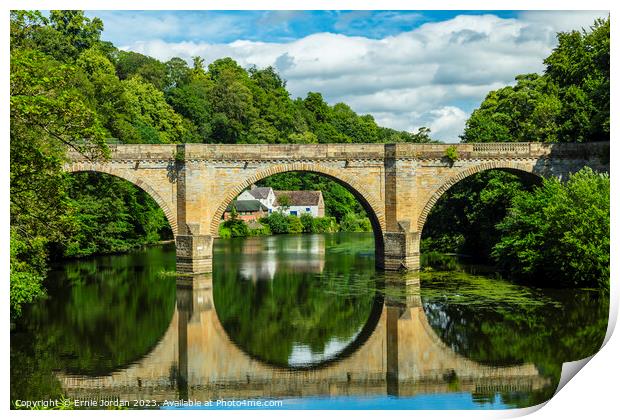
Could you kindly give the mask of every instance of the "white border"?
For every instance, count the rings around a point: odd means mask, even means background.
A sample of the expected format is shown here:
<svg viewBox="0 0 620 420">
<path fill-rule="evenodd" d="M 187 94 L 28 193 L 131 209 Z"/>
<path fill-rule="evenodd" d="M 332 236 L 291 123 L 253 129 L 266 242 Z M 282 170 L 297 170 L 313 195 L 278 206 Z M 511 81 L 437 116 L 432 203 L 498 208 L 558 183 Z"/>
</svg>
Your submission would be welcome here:
<svg viewBox="0 0 620 420">
<path fill-rule="evenodd" d="M 0 193 L 3 198 L 1 209 L 4 221 L 1 225 L 3 242 L 0 248 L 0 262 L 5 281 L 2 300 L 5 316 L 9 315 L 8 301 L 9 177 L 9 129 L 9 20 L 8 11 L 12 9 L 68 9 L 79 8 L 85 10 L 195 10 L 200 9 L 223 10 L 362 10 L 380 9 L 386 10 L 610 10 L 612 17 L 612 69 L 617 69 L 618 46 L 614 17 L 619 7 L 611 1 L 591 0 L 587 2 L 572 0 L 557 2 L 538 0 L 505 1 L 500 4 L 490 0 L 462 1 L 435 0 L 431 2 L 384 0 L 377 2 L 367 0 L 347 1 L 309 0 L 283 1 L 248 0 L 218 1 L 178 0 L 173 2 L 153 1 L 86 0 L 79 2 L 68 0 L 45 1 L 27 0 L 9 0 L 2 3 L 4 14 L 0 22 L 3 50 L 2 81 L 0 88 L 3 97 L 1 118 L 2 134 L 0 157 L 3 170 L 1 174 Z M 530 417 L 537 419 L 557 419 L 609 418 L 618 412 L 617 380 L 619 373 L 620 340 L 612 334 L 618 311 L 619 283 L 616 274 L 617 253 L 612 246 L 612 278 L 610 324 L 604 348 L 592 358 L 585 368 L 546 404 L 530 409 L 499 411 L 393 411 L 386 412 L 360 411 L 331 412 L 315 411 L 296 412 L 284 411 L 223 412 L 187 411 L 182 416 L 204 419 L 208 417 L 229 418 L 243 417 L 262 418 L 314 418 L 320 416 L 354 416 L 358 418 L 375 418 L 379 416 L 389 416 L 393 418 L 496 418 L 520 416 L 535 411 Z M 5 344 L 2 350 L 3 356 L 2 403 L 7 411 L 10 381 L 9 370 L 9 323 L 4 321 Z M 68 412 L 35 412 L 13 411 L 9 414 L 17 418 L 35 416 L 65 418 Z M 612 170 L 612 220 L 611 233 L 612 241 L 617 235 L 617 226 L 613 212 L 618 202 L 616 191 L 617 177 Z M 113 412 L 71 412 L 71 416 L 95 418 L 120 415 Z M 173 413 L 149 412 L 130 412 L 131 417 L 171 417 Z M 618 115 L 616 83 L 612 83 L 612 115 Z M 612 163 L 618 160 L 618 149 L 612 144 Z M 616 118 L 612 118 L 612 139 L 618 131 Z"/>
</svg>

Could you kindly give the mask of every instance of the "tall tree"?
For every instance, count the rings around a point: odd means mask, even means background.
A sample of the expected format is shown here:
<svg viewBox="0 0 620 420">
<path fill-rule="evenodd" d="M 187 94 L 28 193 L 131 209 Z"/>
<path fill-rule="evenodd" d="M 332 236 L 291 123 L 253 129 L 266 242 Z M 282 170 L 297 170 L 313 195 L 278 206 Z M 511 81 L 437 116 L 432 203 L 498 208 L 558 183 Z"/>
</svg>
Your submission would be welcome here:
<svg viewBox="0 0 620 420">
<path fill-rule="evenodd" d="M 609 141 L 610 33 L 610 19 L 597 19 L 589 30 L 558 33 L 558 45 L 544 61 L 546 68 L 543 75 L 532 74 L 516 76 L 516 86 L 509 86 L 489 93 L 478 109 L 474 111 L 466 123 L 465 131 L 461 137 L 464 142 L 522 141 L 567 142 Z"/>
<path fill-rule="evenodd" d="M 609 140 L 610 106 L 610 17 L 606 19 L 597 19 L 589 31 L 574 31 L 558 34 L 558 45 L 550 56 L 545 59 L 546 68 L 545 73 L 559 88 L 558 96 L 563 106 L 559 119 L 559 135 L 562 141 L 576 141 L 576 142 Z"/>
<path fill-rule="evenodd" d="M 19 313 L 20 305 L 33 297 L 23 293 L 25 281 L 34 287 L 25 288 L 33 291 L 42 280 L 46 267 L 45 248 L 50 241 L 62 241 L 69 228 L 66 218 L 65 180 L 61 172 L 65 150 L 69 148 L 94 157 L 105 155 L 104 131 L 95 113 L 90 107 L 79 86 L 80 76 L 73 67 L 65 65 L 39 52 L 28 50 L 13 50 L 11 56 L 11 75 L 10 94 L 11 116 L 10 141 L 10 209 L 12 250 L 11 257 L 11 290 L 16 292 L 11 294 L 13 314 Z"/>
</svg>

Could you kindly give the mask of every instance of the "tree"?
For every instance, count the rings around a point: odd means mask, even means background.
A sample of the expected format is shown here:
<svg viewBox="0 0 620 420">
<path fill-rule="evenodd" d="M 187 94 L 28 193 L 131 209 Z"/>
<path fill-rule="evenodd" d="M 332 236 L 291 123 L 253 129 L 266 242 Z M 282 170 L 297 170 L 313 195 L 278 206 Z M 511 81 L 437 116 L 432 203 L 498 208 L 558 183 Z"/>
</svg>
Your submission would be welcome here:
<svg viewBox="0 0 620 420">
<path fill-rule="evenodd" d="M 13 10 L 10 13 L 10 44 L 11 50 L 18 49 L 32 49 L 36 47 L 34 42 L 35 34 L 43 27 L 49 24 L 49 20 L 39 11 Z"/>
<path fill-rule="evenodd" d="M 489 93 L 478 109 L 474 111 L 466 123 L 465 131 L 461 137 L 464 142 L 520 141 L 569 142 L 604 141 L 609 139 L 609 100 L 610 72 L 609 68 L 610 22 L 608 18 L 596 20 L 590 30 L 564 32 L 557 35 L 558 45 L 544 61 L 546 68 L 543 75 L 531 74 L 516 76 L 516 86 L 508 86 Z"/>
<path fill-rule="evenodd" d="M 501 240 L 494 246 L 492 254 L 500 266 L 507 270 L 514 276 L 556 285 L 609 287 L 610 206 L 609 195 L 610 182 L 608 174 L 596 174 L 589 168 L 584 168 L 564 183 L 555 178 L 545 179 L 542 186 L 531 192 L 521 192 L 514 197 L 507 216 L 498 226 L 502 234 Z"/>
<path fill-rule="evenodd" d="M 306 97 L 303 101 L 303 105 L 305 109 L 309 112 L 311 117 L 310 120 L 312 127 L 316 123 L 325 122 L 329 119 L 331 111 L 328 104 L 323 100 L 322 94 L 315 92 L 309 92 Z"/>
<path fill-rule="evenodd" d="M 61 170 L 66 148 L 93 156 L 104 156 L 107 150 L 104 141 L 104 132 L 95 113 L 89 106 L 80 89 L 76 88 L 79 83 L 79 75 L 73 67 L 65 65 L 39 52 L 28 50 L 13 50 L 11 56 L 11 70 L 10 99 L 11 110 L 10 145 L 10 211 L 12 250 L 11 265 L 12 315 L 17 316 L 20 305 L 40 294 L 40 284 L 47 269 L 46 248 L 49 242 L 63 240 L 69 229 L 66 216 L 65 180 Z"/>
<path fill-rule="evenodd" d="M 148 194 L 127 181 L 106 174 L 86 173 L 79 173 L 70 175 L 71 180 L 67 187 L 67 205 L 72 229 L 71 234 L 63 241 L 52 247 L 52 258 L 71 257 L 82 257 L 92 255 L 127 251 L 145 244 L 155 243 L 162 239 L 172 238 L 172 234 L 164 213 Z"/>
<path fill-rule="evenodd" d="M 103 30 L 103 22 L 98 18 L 89 19 L 85 16 L 83 11 L 77 10 L 51 10 L 49 19 L 52 28 L 59 32 L 77 51 L 82 51 L 88 49 L 94 44 L 99 41 L 100 35 Z"/>
<path fill-rule="evenodd" d="M 360 217 L 352 213 L 347 213 L 342 219 L 340 223 L 340 230 L 344 232 L 372 232 L 372 227 L 370 221 L 367 217 Z"/>
<path fill-rule="evenodd" d="M 212 141 L 213 119 L 214 110 L 211 100 L 212 91 L 214 87 L 213 81 L 207 76 L 187 75 L 185 76 L 174 76 L 179 78 L 169 90 L 166 94 L 166 99 L 175 111 L 191 122 L 196 128 L 198 142 L 208 142 Z"/>
<path fill-rule="evenodd" d="M 314 233 L 315 229 L 314 228 L 314 220 L 313 216 L 309 213 L 302 213 L 299 218 L 301 223 L 303 227 L 303 232 L 306 233 Z"/>
<path fill-rule="evenodd" d="M 145 83 L 140 76 L 135 76 L 127 80 L 122 81 L 123 89 L 122 98 L 125 107 L 124 112 L 127 120 L 138 133 L 139 140 L 143 143 L 177 143 L 182 142 L 187 131 L 182 119 L 165 100 L 164 93 L 149 83 Z"/>
<path fill-rule="evenodd" d="M 567 32 L 558 34 L 558 45 L 551 54 L 544 62 L 546 66 L 545 74 L 559 87 L 558 95 L 563 107 L 559 120 L 560 128 L 560 137 L 566 141 L 602 141 L 609 140 L 610 109 L 610 17 L 606 19 L 597 19 L 589 30 Z"/>
<path fill-rule="evenodd" d="M 589 31 L 574 31 L 558 34 L 558 45 L 544 61 L 546 67 L 543 74 L 530 74 L 517 76 L 515 85 L 492 91 L 468 119 L 462 138 L 463 142 L 507 142 L 514 141 L 577 142 L 609 140 L 609 19 L 596 21 Z M 515 186 L 514 180 L 504 179 L 505 183 L 498 183 L 499 175 L 483 175 L 467 178 L 450 189 L 436 204 L 429 215 L 424 229 L 423 250 L 431 249 L 472 254 L 485 259 L 504 233 L 495 227 L 507 212 L 511 197 L 524 188 Z M 497 197 L 487 202 L 483 197 Z"/>
<path fill-rule="evenodd" d="M 273 212 L 267 217 L 261 218 L 260 221 L 262 223 L 269 226 L 270 230 L 273 234 L 280 234 L 289 233 L 289 222 L 287 216 L 280 212 Z"/>
<path fill-rule="evenodd" d="M 253 96 L 248 84 L 247 74 L 232 59 L 217 60 L 209 66 L 209 75 L 214 81 L 214 86 L 210 93 L 209 99 L 213 107 L 212 136 L 217 143 L 237 143 L 242 142 L 253 120 L 258 115 L 253 102 Z"/>
<path fill-rule="evenodd" d="M 45 18 L 38 12 L 29 12 L 19 11 L 11 12 L 12 28 L 16 29 L 13 40 L 17 41 L 17 45 L 28 48 L 37 49 L 63 62 L 70 62 L 75 60 L 81 52 L 90 48 L 99 42 L 103 26 L 102 22 L 99 18 L 90 19 L 85 16 L 83 11 L 73 10 L 51 10 L 49 18 Z"/>
<path fill-rule="evenodd" d="M 289 195 L 285 194 L 280 194 L 277 199 L 279 209 L 277 210 L 280 212 L 286 212 L 289 208 L 291 204 L 290 197 Z"/>
<path fill-rule="evenodd" d="M 468 255 L 483 261 L 488 260 L 493 247 L 500 239 L 501 235 L 496 226 L 505 217 L 512 198 L 521 191 L 530 189 L 539 180 L 524 174 L 518 175 L 500 170 L 489 170 L 469 177 L 450 188 L 437 202 L 429 214 L 422 233 L 422 251 L 435 251 Z"/>
<path fill-rule="evenodd" d="M 174 57 L 165 63 L 167 76 L 167 83 L 166 90 L 171 88 L 178 87 L 184 84 L 189 80 L 191 72 L 190 68 L 188 66 L 186 61 L 178 57 Z"/>
<path fill-rule="evenodd" d="M 142 80 L 153 84 L 158 90 L 162 90 L 169 85 L 168 74 L 168 67 L 163 63 L 151 57 L 130 51 L 119 51 L 116 66 L 117 73 L 120 79 L 124 80 L 136 76 L 140 76 Z"/>
<path fill-rule="evenodd" d="M 88 96 L 95 109 L 103 127 L 107 130 L 106 136 L 119 139 L 124 142 L 135 142 L 132 131 L 122 124 L 126 122 L 123 113 L 125 105 L 123 98 L 124 88 L 116 74 L 115 67 L 99 46 L 94 46 L 82 52 L 75 63 L 84 73 L 90 83 L 84 82 L 82 92 L 88 92 Z"/>
<path fill-rule="evenodd" d="M 464 142 L 526 142 L 530 141 L 555 142 L 559 141 L 559 127 L 557 121 L 561 112 L 561 102 L 557 95 L 557 88 L 548 77 L 532 74 L 516 76 L 517 84 L 513 87 L 506 87 L 489 93 L 479 108 L 473 112 L 466 125 L 464 133 L 461 137 Z"/>
<path fill-rule="evenodd" d="M 318 143 L 318 139 L 316 135 L 309 131 L 301 133 L 293 133 L 288 136 L 289 143 L 298 144 L 314 144 Z"/>
<path fill-rule="evenodd" d="M 288 215 L 287 218 L 288 225 L 287 229 L 287 233 L 292 234 L 298 234 L 303 232 L 303 225 L 299 218 L 300 217 L 298 217 L 294 215 Z"/>
</svg>

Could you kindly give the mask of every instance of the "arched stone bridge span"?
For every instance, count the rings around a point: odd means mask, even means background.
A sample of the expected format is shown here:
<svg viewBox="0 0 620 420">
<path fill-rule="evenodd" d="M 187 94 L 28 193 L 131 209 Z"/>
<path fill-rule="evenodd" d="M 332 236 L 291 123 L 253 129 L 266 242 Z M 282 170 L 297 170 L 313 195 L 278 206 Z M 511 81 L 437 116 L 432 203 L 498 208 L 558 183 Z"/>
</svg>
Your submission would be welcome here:
<svg viewBox="0 0 620 420">
<path fill-rule="evenodd" d="M 198 144 L 170 145 L 112 145 L 109 159 L 93 160 L 72 151 L 64 168 L 69 172 L 92 171 L 107 173 L 128 180 L 148 192 L 165 212 L 176 238 L 178 272 L 195 273 L 211 272 L 213 238 L 217 236 L 219 222 L 226 207 L 243 189 L 267 176 L 288 171 L 305 171 L 321 174 L 340 182 L 358 198 L 369 214 L 375 232 L 377 265 L 387 270 L 419 269 L 419 247 L 420 237 L 426 218 L 436 201 L 454 184 L 473 174 L 490 169 L 503 169 L 526 172 L 540 176 L 564 178 L 587 165 L 598 171 L 609 172 L 609 143 L 561 144 L 521 143 L 471 143 L 454 145 L 442 144 L 324 144 L 302 145 L 220 145 Z M 458 157 L 454 162 L 445 157 L 448 147 L 455 147 Z"/>
</svg>

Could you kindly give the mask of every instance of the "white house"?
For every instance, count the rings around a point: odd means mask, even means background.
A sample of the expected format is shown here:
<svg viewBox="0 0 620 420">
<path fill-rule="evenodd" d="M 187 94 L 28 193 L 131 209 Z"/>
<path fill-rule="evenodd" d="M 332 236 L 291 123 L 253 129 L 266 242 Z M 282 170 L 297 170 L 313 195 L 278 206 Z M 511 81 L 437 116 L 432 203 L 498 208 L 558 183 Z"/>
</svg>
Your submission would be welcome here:
<svg viewBox="0 0 620 420">
<path fill-rule="evenodd" d="M 299 216 L 305 213 L 309 213 L 314 217 L 325 217 L 324 201 L 321 191 L 275 191 L 270 187 L 259 187 L 252 185 L 250 189 L 243 192 L 237 197 L 237 202 L 244 201 L 252 201 L 257 200 L 268 208 L 269 213 L 276 211 L 282 211 L 288 214 Z M 277 199 L 286 195 L 286 199 L 281 198 L 282 203 Z"/>
<path fill-rule="evenodd" d="M 257 200 L 259 201 L 268 208 L 270 212 L 273 208 L 276 197 L 272 188 L 270 187 L 258 187 L 253 184 L 250 189 L 243 192 L 237 197 L 237 201 L 253 200 Z"/>
<path fill-rule="evenodd" d="M 276 201 L 274 204 L 274 210 L 281 210 L 289 214 L 299 216 L 305 213 L 309 213 L 314 217 L 325 217 L 325 208 L 322 193 L 321 191 L 273 191 L 276 197 Z"/>
</svg>

